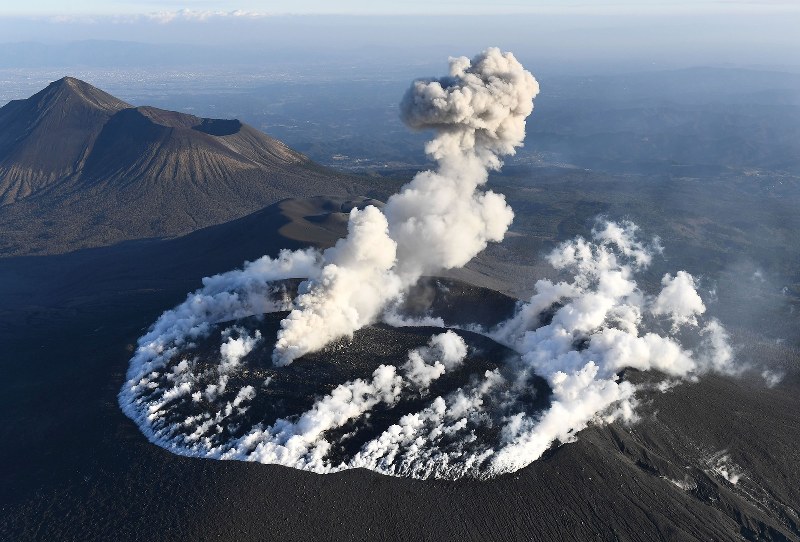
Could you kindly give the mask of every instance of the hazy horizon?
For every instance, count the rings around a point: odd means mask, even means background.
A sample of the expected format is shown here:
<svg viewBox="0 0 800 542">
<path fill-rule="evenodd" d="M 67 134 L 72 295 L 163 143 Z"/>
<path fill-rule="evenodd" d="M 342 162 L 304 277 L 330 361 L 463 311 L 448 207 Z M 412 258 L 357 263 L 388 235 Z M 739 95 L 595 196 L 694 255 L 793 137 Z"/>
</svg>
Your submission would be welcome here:
<svg viewBox="0 0 800 542">
<path fill-rule="evenodd" d="M 94 58 L 86 44 L 96 41 L 133 42 L 150 47 L 149 54 L 141 57 L 140 65 L 261 65 L 323 63 L 390 69 L 392 64 L 416 65 L 439 62 L 443 56 L 469 55 L 493 45 L 510 51 L 533 68 L 584 74 L 646 69 L 668 69 L 703 65 L 746 67 L 796 68 L 800 36 L 794 31 L 800 24 L 800 10 L 781 10 L 782 3 L 770 4 L 762 10 L 742 11 L 742 6 L 754 7 L 752 3 L 737 4 L 723 3 L 714 11 L 676 9 L 672 11 L 611 9 L 588 12 L 551 11 L 538 14 L 496 15 L 302 15 L 259 16 L 226 12 L 165 11 L 159 14 L 115 15 L 26 16 L 0 9 L 0 34 L 8 52 L 0 55 L 0 69 L 73 65 L 134 65 L 142 50 L 131 48 L 118 54 L 99 43 L 104 63 Z M 76 54 L 79 61 L 67 62 L 61 48 L 83 43 L 84 50 Z M 29 57 L 36 48 L 45 49 L 40 58 Z"/>
</svg>

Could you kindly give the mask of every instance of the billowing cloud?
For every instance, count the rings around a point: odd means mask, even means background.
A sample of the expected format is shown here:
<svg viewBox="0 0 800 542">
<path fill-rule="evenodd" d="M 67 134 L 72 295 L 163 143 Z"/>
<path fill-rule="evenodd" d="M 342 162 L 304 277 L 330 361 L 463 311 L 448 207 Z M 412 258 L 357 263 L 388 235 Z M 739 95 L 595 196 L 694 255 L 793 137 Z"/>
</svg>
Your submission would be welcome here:
<svg viewBox="0 0 800 542">
<path fill-rule="evenodd" d="M 286 363 L 375 321 L 384 308 L 417 282 L 420 276 L 465 265 L 491 242 L 502 241 L 514 214 L 501 195 L 481 189 L 488 177 L 488 170 L 500 167 L 500 156 L 513 154 L 524 138 L 525 119 L 533 110 L 533 99 L 540 90 L 535 80 L 511 54 L 490 49 L 470 61 L 465 57 L 450 59 L 450 76 L 442 79 L 415 82 L 402 100 L 401 116 L 411 127 L 436 129 L 436 135 L 425 149 L 438 163 L 438 170 L 421 173 L 388 200 L 382 211 L 369 207 L 362 212 L 354 210 L 351 216 L 348 236 L 323 255 L 325 265 L 319 278 L 308 281 L 305 293 L 297 299 L 295 311 L 284 321 L 275 350 L 276 363 Z M 367 249 L 362 241 L 368 239 L 372 245 Z"/>
<path fill-rule="evenodd" d="M 594 230 L 591 239 L 579 238 L 560 244 L 547 258 L 567 279 L 557 282 L 540 279 L 530 300 L 520 305 L 514 316 L 485 334 L 517 352 L 518 358 L 503 361 L 500 368 L 477 373 L 443 395 L 430 394 L 431 386 L 446 374 L 462 371 L 470 349 L 462 336 L 453 330 L 433 335 L 426 345 L 409 351 L 403 363 L 379 366 L 370 377 L 346 381 L 315 401 L 308 410 L 238 432 L 260 392 L 249 382 L 231 390 L 231 379 L 247 367 L 246 358 L 263 337 L 234 324 L 221 331 L 218 365 L 213 370 L 182 353 L 215 328 L 212 322 L 233 320 L 254 314 L 254 293 L 271 298 L 257 307 L 261 311 L 287 309 L 286 293 L 262 273 L 265 266 L 281 265 L 286 276 L 309 266 L 320 273 L 319 260 L 308 253 L 294 261 L 290 252 L 277 259 L 254 262 L 243 270 L 210 278 L 203 289 L 189 297 L 184 305 L 164 315 L 154 328 L 162 331 L 176 324 L 183 334 L 166 333 L 171 342 L 145 335 L 133 360 L 161 362 L 132 365 L 128 384 L 120 395 L 121 403 L 154 442 L 186 455 L 276 463 L 323 473 L 361 466 L 391 475 L 452 478 L 463 476 L 484 478 L 519 469 L 533 461 L 553 445 L 569 441 L 588 424 L 636 419 L 637 387 L 617 376 L 622 369 L 654 370 L 667 376 L 662 385 L 648 385 L 648 390 L 669 391 L 680 379 L 693 378 L 710 371 L 733 375 L 738 372 L 724 327 L 715 319 L 702 320 L 702 310 L 682 310 L 697 295 L 691 275 L 683 271 L 664 277 L 662 290 L 656 297 L 643 294 L 635 276 L 645 271 L 660 247 L 637 239 L 634 225 L 603 223 Z M 422 409 L 400 414 L 396 421 L 346 456 L 333 453 L 369 422 L 373 411 L 422 401 Z M 662 335 L 648 328 L 646 315 L 661 317 L 670 325 L 676 313 L 682 317 L 680 329 Z M 533 377 L 545 379 L 551 392 L 538 409 L 531 409 Z M 368 247 L 362 252 L 347 253 L 345 242 L 337 246 L 345 260 L 376 262 Z M 220 294 L 225 281 L 247 289 Z M 396 321 L 411 325 L 395 312 L 397 305 L 389 312 Z M 690 339 L 695 348 L 687 348 L 677 336 Z M 176 318 L 189 312 L 197 318 Z"/>
<path fill-rule="evenodd" d="M 687 324 L 696 324 L 696 316 L 705 313 L 706 308 L 696 290 L 696 286 L 693 277 L 685 271 L 678 271 L 674 278 L 669 274 L 665 275 L 662 280 L 663 289 L 658 296 L 652 306 L 651 311 L 654 315 L 667 315 L 671 318 L 674 329 Z"/>
<path fill-rule="evenodd" d="M 408 379 L 416 386 L 424 390 L 430 386 L 431 382 L 437 379 L 447 371 L 456 367 L 463 361 L 467 354 L 467 345 L 461 337 L 452 331 L 433 336 L 427 347 L 413 350 L 409 353 L 408 360 L 402 367 Z"/>
<path fill-rule="evenodd" d="M 292 374 L 293 362 L 371 324 L 448 326 L 438 317 L 410 318 L 401 312 L 403 297 L 421 276 L 464 265 L 491 242 L 502 240 L 514 215 L 502 196 L 483 189 L 490 172 L 523 141 L 526 117 L 531 113 L 538 84 L 512 55 L 492 48 L 472 59 L 452 58 L 448 77 L 414 82 L 402 101 L 401 114 L 410 127 L 436 130 L 427 148 L 438 169 L 420 173 L 381 209 L 371 206 L 350 211 L 347 236 L 327 250 L 282 251 L 277 258 L 264 257 L 237 270 L 204 279 L 202 288 L 159 318 L 140 340 L 119 396 L 120 405 L 151 441 L 184 455 L 275 463 L 322 473 L 363 466 L 386 474 L 426 478 L 489 477 L 521 468 L 540 457 L 550 446 L 569 441 L 588 424 L 636 419 L 638 388 L 618 375 L 626 367 L 666 375 L 666 379 L 647 388 L 666 392 L 681 380 L 713 371 L 731 375 L 740 372 L 724 326 L 714 319 L 704 319 L 705 307 L 692 276 L 683 269 L 663 276 L 661 290 L 656 295 L 643 293 L 636 279 L 662 251 L 658 239 L 643 240 L 633 222 L 599 221 L 589 238 L 579 237 L 560 244 L 546 259 L 565 279 L 537 281 L 534 294 L 511 318 L 490 330 L 467 326 L 505 346 L 508 353 L 487 366 L 469 362 L 480 353 L 471 348 L 467 331 L 449 330 L 433 334 L 426 345 L 411 349 L 396 364 L 386 363 L 301 401 L 299 410 L 270 417 L 270 395 L 278 382 Z M 250 359 L 260 346 L 272 347 L 271 339 L 242 323 L 250 317 L 285 310 L 268 373 Z M 198 354 L 197 344 L 212 338 L 219 331 L 219 350 Z M 281 280 L 304 279 L 293 299 Z M 338 342 L 335 349 L 347 349 L 346 341 Z"/>
<path fill-rule="evenodd" d="M 700 327 L 697 317 L 705 311 L 690 273 L 679 271 L 675 276 L 665 275 L 662 281 L 664 287 L 657 297 L 651 298 L 642 293 L 634 276 L 649 266 L 654 255 L 662 251 L 657 239 L 647 245 L 637 238 L 635 224 L 606 222 L 594 230 L 592 241 L 580 238 L 562 244 L 547 258 L 556 269 L 571 273 L 572 281 L 555 283 L 544 279 L 536 283 L 536 292 L 511 320 L 498 326 L 492 336 L 518 351 L 523 361 L 522 376 L 532 372 L 546 378 L 553 391 L 551 408 L 543 415 L 535 418 L 522 413 L 510 416 L 503 430 L 503 444 L 492 459 L 492 470 L 500 472 L 513 471 L 535 460 L 554 443 L 567 441 L 593 421 L 635 420 L 635 386 L 618 378 L 621 369 L 655 370 L 675 377 L 687 377 L 713 370 L 729 374 L 737 372 L 725 331 L 715 319 Z M 685 347 L 674 334 L 679 330 L 672 325 L 673 335 L 660 335 L 645 328 L 643 316 L 647 313 L 665 316 L 694 334 L 701 346 L 696 353 Z"/>
</svg>

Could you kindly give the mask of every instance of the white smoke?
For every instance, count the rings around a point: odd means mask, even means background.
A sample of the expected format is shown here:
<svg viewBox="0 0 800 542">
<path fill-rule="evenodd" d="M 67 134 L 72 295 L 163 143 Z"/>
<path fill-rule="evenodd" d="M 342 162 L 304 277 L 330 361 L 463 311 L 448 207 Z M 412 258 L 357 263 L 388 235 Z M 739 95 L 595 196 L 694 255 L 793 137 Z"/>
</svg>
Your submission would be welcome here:
<svg viewBox="0 0 800 542">
<path fill-rule="evenodd" d="M 669 274 L 664 275 L 662 282 L 663 289 L 656 299 L 651 308 L 651 312 L 655 315 L 668 315 L 672 320 L 674 330 L 679 329 L 681 325 L 691 324 L 696 325 L 696 316 L 705 312 L 705 306 L 697 292 L 693 277 L 684 271 L 679 271 L 674 278 Z"/>
<path fill-rule="evenodd" d="M 768 369 L 762 369 L 761 376 L 764 380 L 767 387 L 771 388 L 776 386 L 782 381 L 784 377 L 784 373 Z"/>
<path fill-rule="evenodd" d="M 521 468 L 540 457 L 551 445 L 569 441 L 588 424 L 636 419 L 637 387 L 618 375 L 625 368 L 658 371 L 670 378 L 647 389 L 669 390 L 678 381 L 708 372 L 738 373 L 726 331 L 717 320 L 703 318 L 706 309 L 692 276 L 684 271 L 665 275 L 658 295 L 645 295 L 634 278 L 663 250 L 657 240 L 642 242 L 633 223 L 602 222 L 592 231 L 592 239 L 578 238 L 559 245 L 547 259 L 566 279 L 537 281 L 534 295 L 508 320 L 485 334 L 516 352 L 516 358 L 494 360 L 496 368 L 469 372 L 470 349 L 463 336 L 451 330 L 432 336 L 427 345 L 409 351 L 402 365 L 380 364 L 368 378 L 355 378 L 330 389 L 304 412 L 294 412 L 272 423 L 248 418 L 248 412 L 271 392 L 273 377 L 248 369 L 247 359 L 265 338 L 237 323 L 221 332 L 218 365 L 191 356 L 197 342 L 208 339 L 221 324 L 275 311 L 286 311 L 272 356 L 276 374 L 292 361 L 380 319 L 392 325 L 445 325 L 439 318 L 409 319 L 398 311 L 404 294 L 422 276 L 466 264 L 490 242 L 502 240 L 514 215 L 502 196 L 482 189 L 490 170 L 501 166 L 500 158 L 523 143 L 525 122 L 539 85 L 511 54 L 491 48 L 474 59 L 451 59 L 448 78 L 415 82 L 401 103 L 402 116 L 411 127 L 437 130 L 426 150 L 439 167 L 419 174 L 386 203 L 383 212 L 372 206 L 351 211 L 347 236 L 327 250 L 282 251 L 276 259 L 264 257 L 238 270 L 204 279 L 202 288 L 159 318 L 139 342 L 119 397 L 120 405 L 152 442 L 184 455 L 276 463 L 323 473 L 362 466 L 387 474 L 427 478 L 488 477 Z M 400 415 L 346 458 L 335 454 L 377 411 L 388 412 L 400 405 Z M 294 301 L 277 281 L 290 278 L 305 279 Z M 461 384 L 440 397 L 430 392 L 448 381 Z M 549 396 L 544 396 L 541 378 L 549 385 Z"/>
<path fill-rule="evenodd" d="M 257 428 L 236 442 L 219 457 L 226 459 L 244 459 L 266 463 L 276 463 L 319 472 L 330 472 L 334 468 L 325 460 L 331 445 L 324 437 L 325 432 L 342 426 L 349 421 L 366 413 L 378 403 L 392 404 L 399 397 L 403 382 L 397 374 L 395 366 L 381 365 L 373 373 L 372 381 L 356 380 L 338 386 L 327 396 L 316 402 L 309 411 L 302 414 L 296 422 L 282 419 L 266 430 Z"/>
<path fill-rule="evenodd" d="M 382 213 L 373 207 L 351 213 L 348 236 L 323 254 L 325 264 L 319 278 L 310 280 L 303 295 L 296 300 L 296 308 L 282 324 L 274 354 L 275 363 L 285 364 L 377 320 L 382 310 L 416 282 L 423 275 L 465 265 L 491 242 L 501 241 L 513 218 L 513 213 L 502 195 L 479 189 L 487 180 L 489 170 L 501 167 L 499 156 L 513 154 L 524 138 L 526 118 L 533 110 L 533 100 L 539 89 L 537 82 L 512 55 L 493 48 L 470 60 L 465 57 L 450 59 L 450 76 L 440 80 L 416 81 L 409 90 L 401 105 L 402 118 L 413 128 L 433 128 L 438 132 L 425 151 L 440 164 L 437 170 L 422 172 L 387 201 Z"/>
<path fill-rule="evenodd" d="M 564 243 L 551 253 L 547 260 L 558 270 L 569 272 L 573 276 L 570 282 L 537 281 L 535 293 L 511 320 L 499 326 L 492 335 L 521 353 L 524 368 L 519 374 L 519 386 L 524 385 L 524 377 L 532 372 L 546 378 L 553 391 L 551 408 L 536 419 L 521 413 L 509 417 L 503 431 L 503 447 L 492 457 L 492 470 L 496 472 L 514 471 L 535 460 L 555 442 L 565 442 L 594 420 L 635 419 L 635 387 L 628 382 L 620 381 L 617 373 L 623 369 L 654 370 L 673 376 L 686 377 L 713 370 L 729 374 L 737 372 L 725 331 L 715 319 L 700 327 L 698 317 L 706 311 L 691 275 L 684 271 L 664 276 L 660 293 L 654 299 L 644 295 L 635 280 L 635 273 L 650 265 L 653 255 L 662 251 L 657 239 L 648 246 L 635 238 L 637 228 L 631 222 L 619 224 L 608 222 L 593 230 L 593 242 L 580 238 Z M 694 331 L 699 345 L 697 351 L 688 350 L 674 335 L 663 336 L 643 330 L 646 313 L 670 319 L 672 333 Z"/>
<path fill-rule="evenodd" d="M 738 371 L 726 333 L 717 320 L 701 321 L 706 308 L 698 302 L 693 277 L 684 271 L 665 276 L 659 294 L 646 296 L 635 281 L 636 274 L 645 270 L 661 247 L 638 241 L 634 224 L 604 223 L 593 231 L 591 241 L 580 237 L 562 244 L 548 256 L 548 262 L 569 278 L 561 281 L 539 280 L 532 298 L 488 335 L 520 354 L 501 369 L 488 370 L 444 396 L 428 397 L 431 384 L 447 373 L 461 370 L 470 352 L 463 337 L 453 331 L 435 334 L 426 345 L 409 351 L 402 366 L 380 365 L 369 379 L 355 379 L 339 385 L 303 413 L 280 419 L 266 427 L 258 423 L 238 437 L 230 436 L 258 394 L 251 384 L 227 392 L 230 380 L 262 337 L 237 325 L 222 331 L 219 364 L 213 374 L 183 354 L 197 338 L 211 334 L 213 323 L 250 316 L 254 306 L 250 291 L 218 292 L 225 280 L 272 297 L 271 304 L 259 303 L 259 310 L 287 309 L 286 293 L 262 281 L 264 265 L 281 265 L 288 274 L 315 265 L 319 258 L 292 258 L 289 252 L 276 260 L 261 260 L 240 271 L 215 277 L 177 309 L 167 312 L 154 326 L 164 337 L 143 336 L 129 372 L 129 381 L 120 396 L 121 403 L 154 442 L 187 455 L 276 463 L 323 473 L 361 466 L 388 474 L 425 478 L 488 477 L 519 469 L 535 460 L 556 443 L 572 441 L 580 430 L 593 423 L 636 419 L 637 387 L 619 378 L 621 369 L 655 370 L 669 377 L 662 386 L 649 384 L 646 389 L 667 391 L 681 378 L 693 378 L 710 370 L 732 375 Z M 330 452 L 343 441 L 329 438 L 332 432 L 354 423 L 357 430 L 378 404 L 388 408 L 414 397 L 428 402 L 421 410 L 403 415 L 385 430 L 364 443 L 355 454 L 336 463 Z M 540 410 L 526 408 L 534 376 L 544 377 L 552 393 Z M 662 320 L 669 335 L 648 331 L 648 317 Z M 374 262 L 368 248 L 350 258 Z M 677 337 L 694 336 L 693 348 L 686 347 Z"/>
<path fill-rule="evenodd" d="M 402 392 L 410 383 L 414 386 L 420 386 L 420 374 L 426 384 L 462 362 L 467 353 L 467 348 L 462 337 L 451 331 L 432 336 L 427 347 L 422 347 L 409 352 L 409 361 L 403 368 L 406 379 L 392 365 L 381 365 L 373 373 L 371 381 L 357 380 L 346 382 L 318 401 L 295 421 L 280 420 L 264 431 L 258 427 L 234 443 L 221 457 L 225 459 L 242 459 L 267 463 L 276 463 L 319 472 L 330 472 L 355 466 L 351 464 L 333 465 L 326 459 L 332 445 L 326 438 L 325 432 L 342 426 L 353 419 L 364 415 L 378 404 L 393 405 L 400 397 Z M 438 368 L 435 376 L 424 372 L 421 366 Z"/>
<path fill-rule="evenodd" d="M 171 314 L 164 314 L 148 335 L 157 341 L 148 347 L 154 353 L 169 352 L 168 343 L 184 340 L 187 333 L 203 333 L 202 329 L 192 330 L 195 317 L 201 326 L 221 321 L 214 313 L 224 307 L 229 290 L 239 290 L 248 297 L 246 307 L 240 307 L 233 319 L 264 312 L 270 308 L 257 306 L 269 298 L 260 290 L 266 281 L 292 277 L 307 277 L 288 317 L 283 321 L 272 359 L 280 366 L 376 321 L 390 302 L 395 301 L 423 275 L 465 265 L 491 242 L 501 241 L 514 216 L 502 195 L 479 189 L 487 180 L 489 170 L 501 167 L 499 156 L 513 154 L 524 138 L 525 119 L 531 112 L 539 86 L 531 74 L 510 54 L 492 47 L 471 61 L 465 57 L 451 59 L 450 76 L 441 80 L 419 81 L 412 85 L 402 102 L 402 117 L 414 128 L 433 128 L 438 132 L 426 150 L 439 164 L 437 171 L 423 171 L 387 201 L 382 212 L 374 206 L 351 210 L 347 236 L 320 254 L 312 250 L 284 252 L 275 261 L 265 257 L 241 270 L 206 280 L 205 288 Z"/>
<path fill-rule="evenodd" d="M 426 390 L 432 382 L 440 377 L 447 371 L 455 368 L 462 363 L 467 354 L 467 345 L 461 337 L 452 331 L 447 332 L 434 336 L 427 347 L 412 350 L 409 354 L 407 362 L 403 365 L 403 369 L 408 379 L 419 388 Z"/>
<path fill-rule="evenodd" d="M 223 332 L 222 336 L 227 339 L 220 347 L 220 353 L 222 360 L 220 364 L 220 372 L 226 373 L 236 368 L 244 357 L 252 351 L 255 346 L 259 343 L 262 337 L 259 331 L 255 332 L 254 336 L 247 335 L 244 329 L 234 327 Z M 235 338 L 230 335 L 233 330 L 241 336 Z"/>
<path fill-rule="evenodd" d="M 193 377 L 188 360 L 182 359 L 166 378 L 170 388 L 162 389 L 165 383 L 160 381 L 169 364 L 184 351 L 192 347 L 195 341 L 209 335 L 218 323 L 289 308 L 291 302 L 283 288 L 272 283 L 277 280 L 314 276 L 319 270 L 319 255 L 313 250 L 291 252 L 284 250 L 274 259 L 265 256 L 236 270 L 203 279 L 203 288 L 189 295 L 182 304 L 162 314 L 141 339 L 127 371 L 126 382 L 119 395 L 120 404 L 125 412 L 136 421 L 148 437 L 157 441 L 160 437 L 156 428 L 165 415 L 163 408 L 178 397 L 189 394 L 196 403 L 204 394 L 207 400 L 213 400 L 227 387 L 228 377 L 222 369 L 217 384 L 210 384 L 203 390 L 192 390 Z M 228 357 L 227 367 L 237 365 L 250 345 L 241 344 L 242 348 L 233 358 Z M 237 348 L 223 345 L 219 350 L 223 357 L 233 355 Z"/>
<path fill-rule="evenodd" d="M 480 383 L 463 387 L 445 398 L 437 396 L 424 410 L 404 416 L 376 438 L 366 443 L 351 461 L 350 466 L 356 468 L 365 468 L 386 474 L 419 478 L 459 478 L 465 476 L 491 476 L 485 470 L 486 461 L 495 453 L 489 446 L 477 444 L 476 428 L 492 426 L 492 418 L 487 412 L 484 403 L 488 396 L 504 386 L 505 381 L 498 371 L 486 371 Z"/>
<path fill-rule="evenodd" d="M 320 349 L 333 340 L 352 333 L 375 320 L 387 301 L 400 296 L 403 286 L 392 268 L 396 261 L 396 242 L 389 237 L 387 219 L 375 206 L 369 206 L 362 210 L 353 209 L 350 214 L 347 237 L 338 241 L 336 245 L 323 253 L 322 259 L 325 263 L 317 277 L 305 284 L 305 290 L 295 301 L 296 307 L 282 323 L 283 328 L 278 336 L 274 359 L 277 365 L 284 365 L 306 353 Z"/>
</svg>

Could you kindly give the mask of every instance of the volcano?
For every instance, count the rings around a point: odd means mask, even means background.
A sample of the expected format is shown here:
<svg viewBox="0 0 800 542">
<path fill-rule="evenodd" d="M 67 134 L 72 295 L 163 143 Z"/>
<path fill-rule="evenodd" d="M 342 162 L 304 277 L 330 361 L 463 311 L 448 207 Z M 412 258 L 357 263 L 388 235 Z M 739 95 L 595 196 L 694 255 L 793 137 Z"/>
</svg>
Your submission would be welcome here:
<svg viewBox="0 0 800 542">
<path fill-rule="evenodd" d="M 205 274 L 223 271 L 236 262 L 293 245 L 280 231 L 305 232 L 305 239 L 325 237 L 316 226 L 340 222 L 337 215 L 352 203 L 295 200 L 172 240 L 150 240 L 53 256 L 6 259 L 0 267 L 8 310 L 0 313 L 0 337 L 14 352 L 14 381 L 21 383 L 3 396 L 6 440 L 27 445 L 5 449 L 3 458 L 12 473 L 0 494 L 4 508 L 0 531 L 8 539 L 104 539 L 121 532 L 120 540 L 223 537 L 255 541 L 267 534 L 285 538 L 358 540 L 369 529 L 382 539 L 407 539 L 407 527 L 424 528 L 437 540 L 486 540 L 500 533 L 507 540 L 608 540 L 699 539 L 792 540 L 798 538 L 797 501 L 798 378 L 794 372 L 772 390 L 742 379 L 712 377 L 678 386 L 669 393 L 643 394 L 641 420 L 630 427 L 620 423 L 592 426 L 579 434 L 576 442 L 557 448 L 519 472 L 486 481 L 424 481 L 384 476 L 362 469 L 322 476 L 290 468 L 237 461 L 209 461 L 175 455 L 151 444 L 120 411 L 115 397 L 134 341 L 159 311 L 176 301 Z M 406 349 L 422 345 L 430 334 L 444 329 L 368 327 L 337 348 L 276 371 L 266 360 L 279 314 L 272 319 L 239 323 L 260 329 L 271 340 L 252 352 L 241 378 L 275 379 L 262 407 L 275 409 L 274 416 L 301 410 L 336 382 L 369 373 L 381 353 L 383 362 L 402 364 Z M 409 296 L 406 309 L 413 315 L 432 315 L 457 324 L 497 322 L 514 311 L 515 300 L 493 291 L 443 279 L 425 279 Z M 466 369 L 483 370 L 501 360 L 505 350 L 474 335 L 464 334 L 474 351 Z M 644 383 L 654 375 L 628 370 L 624 378 Z M 798 357 L 789 347 L 774 344 L 774 356 Z M 376 411 L 375 428 L 380 429 L 392 411 Z M 328 372 L 309 378 L 308 369 L 322 362 Z M 209 244 L 227 249 L 202 256 Z M 263 236 L 242 236 L 254 228 L 264 232 Z M 198 343 L 198 355 L 209 352 L 208 345 Z M 348 448 L 331 451 L 346 457 Z"/>
<path fill-rule="evenodd" d="M 363 182 L 323 169 L 281 142 L 238 120 L 211 119 L 149 107 L 135 107 L 77 79 L 64 77 L 28 99 L 12 101 L 0 109 L 0 226 L 5 232 L 0 250 L 7 254 L 57 253 L 138 238 L 174 236 L 240 217 L 290 196 L 341 195 L 364 191 Z"/>
<path fill-rule="evenodd" d="M 449 152 L 439 170 L 423 172 L 390 199 L 360 181 L 328 172 L 236 120 L 213 120 L 127 104 L 76 80 L 61 80 L 31 99 L 4 107 L 5 204 L 0 210 L 6 253 L 38 255 L 0 258 L 0 341 L 9 353 L 0 401 L 4 478 L 0 488 L 0 539 L 93 540 L 365 540 L 793 540 L 800 537 L 798 351 L 789 344 L 751 337 L 735 361 L 723 324 L 708 317 L 692 276 L 678 266 L 666 274 L 647 270 L 661 245 L 638 235 L 634 222 L 596 222 L 550 251 L 529 301 L 436 275 L 470 261 L 489 242 L 501 241 L 513 218 L 503 196 L 481 188 L 499 159 L 520 144 L 536 85 L 511 56 L 492 49 L 473 60 L 453 58 L 449 77 L 415 82 L 403 113 L 411 127 L 437 129 L 434 150 Z M 361 302 L 383 296 L 380 311 L 301 350 L 285 338 L 292 323 L 306 323 L 294 339 L 314 338 L 336 320 L 352 323 L 375 308 Z M 784 359 L 780 377 L 758 358 Z M 511 278 L 495 269 L 489 279 L 507 283 Z M 285 193 L 293 197 L 263 205 Z"/>
</svg>

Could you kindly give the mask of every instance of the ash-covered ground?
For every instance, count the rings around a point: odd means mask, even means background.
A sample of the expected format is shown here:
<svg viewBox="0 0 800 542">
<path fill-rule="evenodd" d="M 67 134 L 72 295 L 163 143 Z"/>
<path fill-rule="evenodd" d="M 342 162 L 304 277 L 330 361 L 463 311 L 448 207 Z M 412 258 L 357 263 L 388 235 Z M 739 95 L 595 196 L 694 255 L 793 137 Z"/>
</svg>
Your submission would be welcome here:
<svg viewBox="0 0 800 542">
<path fill-rule="evenodd" d="M 597 539 L 601 540 L 706 539 L 794 540 L 798 538 L 798 414 L 797 401 L 800 380 L 794 371 L 773 389 L 747 379 L 714 376 L 680 384 L 666 393 L 644 394 L 639 423 L 597 425 L 581 432 L 575 442 L 557 447 L 521 471 L 486 481 L 464 479 L 452 482 L 388 477 L 360 469 L 325 476 L 279 466 L 181 457 L 151 444 L 120 410 L 115 397 L 135 339 L 155 316 L 154 309 L 183 290 L 164 289 L 92 296 L 70 305 L 29 311 L 23 320 L 3 319 L 3 341 L 18 353 L 13 362 L 19 386 L 4 395 L 4 442 L 26 444 L 4 447 L 3 460 L 12 474 L 3 488 L 1 533 L 4 539 L 119 540 L 226 539 L 230 540 L 403 539 L 415 537 L 433 540 L 508 540 Z M 405 348 L 426 343 L 430 330 L 374 327 L 358 333 L 349 348 L 401 353 Z M 465 316 L 491 309 L 507 315 L 514 301 L 492 291 L 465 286 L 446 304 Z M 351 367 L 346 356 L 328 363 L 342 371 L 367 371 L 375 361 L 361 359 Z M 654 376 L 627 370 L 624 378 L 639 382 Z M 488 348 L 486 341 L 467 333 L 470 343 Z M 302 359 L 288 368 L 302 375 Z M 476 357 L 475 363 L 493 363 L 496 359 Z M 797 354 L 787 348 L 784 354 L 797 362 Z M 255 325 L 270 326 L 267 319 Z"/>
<path fill-rule="evenodd" d="M 778 233 L 739 222 L 734 231 L 718 227 L 753 202 L 737 192 L 682 179 L 677 183 L 705 204 L 675 213 L 674 182 L 650 192 L 640 184 L 596 187 L 576 172 L 576 187 L 565 187 L 563 171 L 543 195 L 546 182 L 506 184 L 507 200 L 497 193 L 453 189 L 455 179 L 482 185 L 499 157 L 522 142 L 522 130 L 439 117 L 407 100 L 404 119 L 417 129 L 453 121 L 481 147 L 464 149 L 448 128 L 433 141 L 441 169 L 422 173 L 380 210 L 365 200 L 287 200 L 236 221 L 171 240 L 146 240 L 46 257 L 9 258 L 1 261 L 0 339 L 6 345 L 8 374 L 1 397 L 4 476 L 0 539 L 211 539 L 652 540 L 798 539 L 798 356 L 794 329 L 791 250 L 773 250 L 792 235 L 793 219 L 786 197 L 763 209 L 780 209 Z M 536 393 L 513 395 L 516 412 L 507 413 L 499 402 L 482 418 L 446 419 L 459 403 L 458 389 L 500 379 L 520 359 L 527 365 L 510 375 Z M 286 262 L 293 277 L 310 276 L 309 298 L 297 297 L 295 325 L 278 325 L 282 313 L 254 309 L 269 282 L 249 280 Z M 420 276 L 469 262 L 470 281 L 508 291 L 526 290 L 522 304 L 491 290 L 436 280 L 409 292 Z M 481 479 L 429 465 L 482 465 L 469 446 L 491 448 L 498 442 L 516 452 Z M 676 228 L 664 245 L 635 237 L 637 214 Z M 467 77 L 468 59 L 453 59 L 450 79 L 415 82 L 416 92 L 452 95 L 453 73 Z M 740 247 L 761 263 L 756 245 L 781 264 L 763 269 L 729 266 Z M 496 340 L 458 328 L 470 324 L 492 325 L 509 322 Z M 400 438 L 422 412 L 431 423 L 422 440 Z M 523 202 L 508 239 L 472 260 L 489 242 L 501 241 L 513 218 L 507 203 Z M 534 80 L 514 71 L 522 102 L 534 92 Z M 464 345 L 458 356 L 427 357 L 439 345 Z M 192 305 L 199 302 L 186 327 L 170 316 Z M 406 294 L 407 304 L 387 319 L 386 304 Z M 530 110 L 519 106 L 507 118 L 518 128 Z M 781 297 L 781 303 L 758 303 L 757 288 Z M 407 327 L 408 314 L 442 321 Z M 475 89 L 480 96 L 503 91 L 493 84 Z M 648 236 L 670 231 L 644 222 Z M 448 430 L 465 430 L 463 439 L 447 440 Z M 275 264 L 278 249 L 297 249 Z M 306 243 L 331 247 L 327 252 L 307 250 Z M 469 405 L 493 405 L 476 394 Z M 321 314 L 333 329 L 314 327 Z M 765 192 L 747 184 L 744 196 Z M 348 320 L 354 306 L 366 317 Z M 478 100 L 492 108 L 506 100 Z M 619 223 L 595 219 L 603 212 Z M 666 263 L 648 265 L 660 253 Z"/>
</svg>

